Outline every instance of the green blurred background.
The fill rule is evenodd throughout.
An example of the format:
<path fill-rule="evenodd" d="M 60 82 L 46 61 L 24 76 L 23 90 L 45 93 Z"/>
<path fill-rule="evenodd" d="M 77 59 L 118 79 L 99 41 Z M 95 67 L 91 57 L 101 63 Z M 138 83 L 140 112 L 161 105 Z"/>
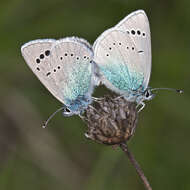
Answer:
<path fill-rule="evenodd" d="M 137 130 L 135 135 L 129 143 L 129 147 L 142 167 L 154 190 L 166 189 L 179 190 L 190 190 L 190 184 L 190 143 L 189 139 L 190 131 L 190 116 L 189 112 L 190 106 L 190 7 L 190 1 L 184 0 L 167 1 L 163 0 L 156 1 L 148 0 L 97 0 L 93 1 L 85 0 L 0 0 L 0 190 L 64 190 L 72 190 L 76 189 L 83 190 L 139 190 L 144 188 L 134 169 L 122 151 L 118 149 L 114 150 L 110 147 L 94 143 L 84 137 L 86 125 L 76 116 L 64 118 L 60 112 L 49 124 L 48 128 L 44 129 L 40 127 L 43 121 L 61 105 L 40 83 L 28 67 L 21 56 L 20 49 L 22 44 L 31 40 L 42 38 L 60 38 L 73 35 L 85 38 L 91 43 L 105 30 L 115 25 L 128 14 L 137 9 L 144 9 L 149 17 L 152 39 L 153 65 L 150 86 L 155 87 L 165 87 L 182 88 L 186 92 L 182 95 L 171 92 L 161 91 L 154 100 L 147 103 L 146 107 L 140 114 Z M 100 96 L 110 92 L 103 87 L 95 90 L 94 96 Z"/>

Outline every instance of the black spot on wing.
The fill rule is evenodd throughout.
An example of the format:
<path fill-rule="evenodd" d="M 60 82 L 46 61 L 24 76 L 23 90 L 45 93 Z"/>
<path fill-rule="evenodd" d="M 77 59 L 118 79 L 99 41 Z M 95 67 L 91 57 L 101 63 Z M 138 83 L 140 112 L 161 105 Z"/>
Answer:
<path fill-rule="evenodd" d="M 49 72 L 45 75 L 48 76 L 52 73 L 50 72 Z"/>
<path fill-rule="evenodd" d="M 45 53 L 46 56 L 49 56 L 50 54 L 50 50 L 46 50 Z"/>
<path fill-rule="evenodd" d="M 36 60 L 36 63 L 40 63 L 40 59 L 38 57 Z"/>
<path fill-rule="evenodd" d="M 41 54 L 40 57 L 40 59 L 43 59 L 44 58 L 44 54 Z"/>

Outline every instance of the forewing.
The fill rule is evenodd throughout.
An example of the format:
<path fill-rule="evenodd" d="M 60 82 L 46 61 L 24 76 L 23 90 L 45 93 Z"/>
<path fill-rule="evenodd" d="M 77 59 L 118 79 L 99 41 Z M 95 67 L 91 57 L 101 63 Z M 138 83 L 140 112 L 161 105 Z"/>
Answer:
<path fill-rule="evenodd" d="M 130 36 L 134 42 L 139 52 L 141 52 L 140 54 L 141 64 L 143 68 L 144 76 L 143 87 L 146 89 L 148 85 L 150 77 L 151 71 L 151 40 L 149 22 L 146 14 L 143 10 L 139 10 L 132 13 L 127 16 L 114 27 L 120 30 L 126 31 Z"/>
<path fill-rule="evenodd" d="M 107 87 L 121 94 L 128 94 L 134 90 L 138 90 L 142 85 L 144 78 L 140 61 L 138 50 L 130 36 L 130 35 L 125 32 L 113 28 L 106 31 L 97 39 L 93 47 L 94 49 L 94 59 L 95 63 L 99 66 L 100 71 L 105 79 L 103 81 Z"/>
<path fill-rule="evenodd" d="M 57 98 L 63 103 L 63 100 L 58 97 L 57 94 L 57 89 L 58 87 L 55 82 L 55 79 L 51 74 L 53 66 L 53 61 L 52 50 L 53 44 L 57 41 L 52 39 L 51 39 L 48 39 L 44 40 L 36 40 L 29 42 L 25 44 L 21 47 L 21 52 L 26 62 L 33 72 L 47 89 Z"/>

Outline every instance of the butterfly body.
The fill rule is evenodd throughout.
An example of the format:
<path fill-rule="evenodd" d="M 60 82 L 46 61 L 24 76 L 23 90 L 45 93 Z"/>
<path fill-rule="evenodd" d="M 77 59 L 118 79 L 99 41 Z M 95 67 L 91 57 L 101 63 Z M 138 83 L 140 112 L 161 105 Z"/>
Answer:
<path fill-rule="evenodd" d="M 94 64 L 92 60 L 93 58 L 93 52 L 89 44 L 86 40 L 80 38 L 74 37 L 70 37 L 57 40 L 51 39 L 39 40 L 35 40 L 27 43 L 22 46 L 21 49 L 22 54 L 26 62 L 31 69 L 38 78 L 43 84 L 59 101 L 63 103 L 65 108 L 64 113 L 65 116 L 69 116 L 75 114 L 79 114 L 85 110 L 87 106 L 91 103 L 91 95 L 93 91 L 94 87 Z"/>

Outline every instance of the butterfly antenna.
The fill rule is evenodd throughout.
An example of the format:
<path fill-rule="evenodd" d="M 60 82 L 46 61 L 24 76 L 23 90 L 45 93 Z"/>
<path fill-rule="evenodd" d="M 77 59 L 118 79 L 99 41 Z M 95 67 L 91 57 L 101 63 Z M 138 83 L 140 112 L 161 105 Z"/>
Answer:
<path fill-rule="evenodd" d="M 43 123 L 42 128 L 46 128 L 48 123 L 49 123 L 49 122 L 55 115 L 56 114 L 60 111 L 64 109 L 66 107 L 62 107 L 58 109 L 54 112 L 54 113 L 50 115 L 48 119 L 45 121 L 44 120 L 44 125 Z"/>
<path fill-rule="evenodd" d="M 174 91 L 181 94 L 183 93 L 183 90 L 179 89 L 167 88 L 155 88 L 151 89 L 151 91 L 164 90 Z"/>

